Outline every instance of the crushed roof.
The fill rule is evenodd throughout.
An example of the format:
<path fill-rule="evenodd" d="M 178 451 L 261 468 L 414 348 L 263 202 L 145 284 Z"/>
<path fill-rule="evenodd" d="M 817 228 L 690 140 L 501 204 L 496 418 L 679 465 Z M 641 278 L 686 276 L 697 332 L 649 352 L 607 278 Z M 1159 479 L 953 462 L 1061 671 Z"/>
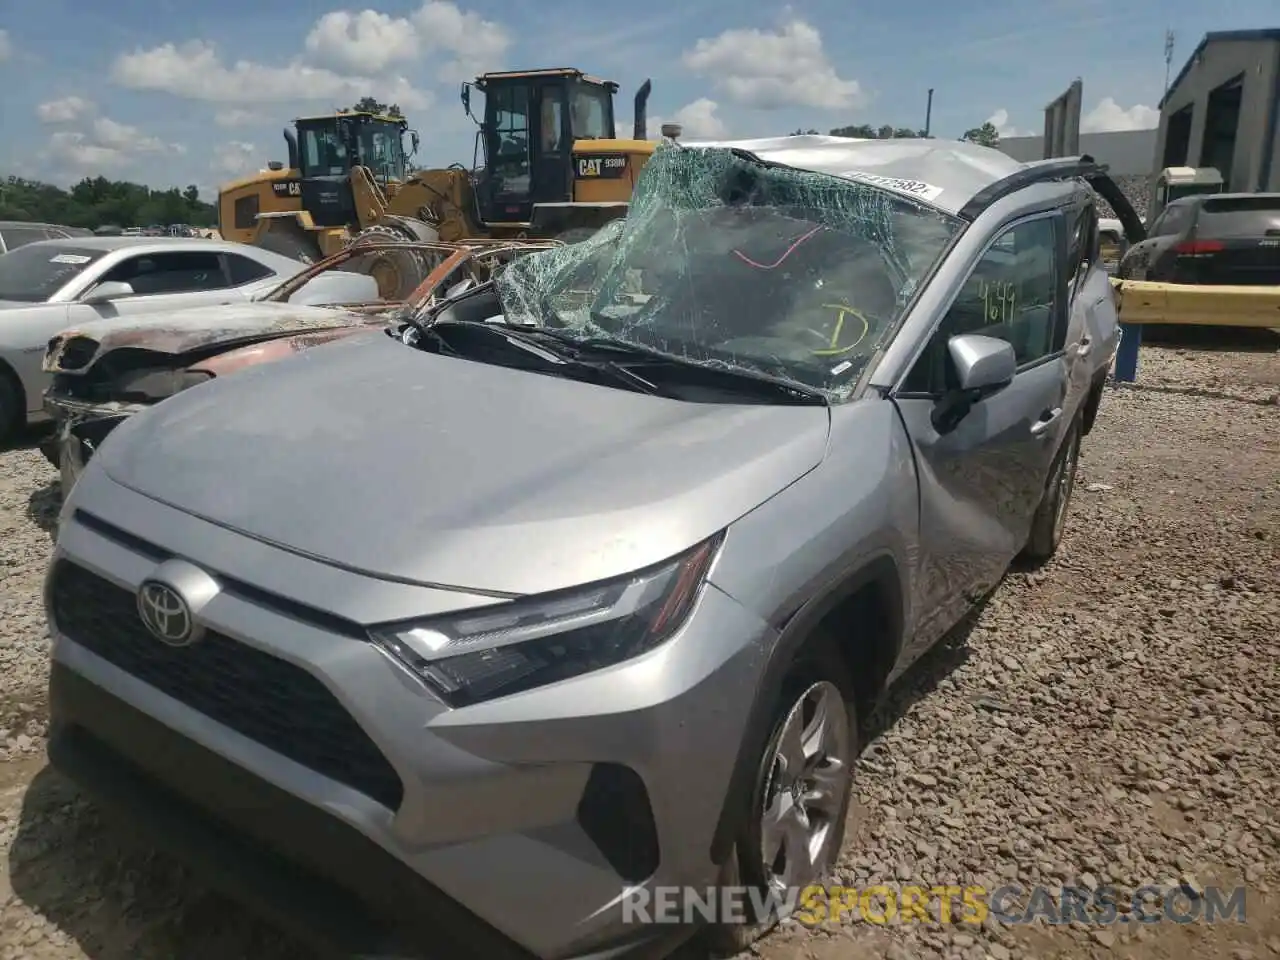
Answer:
<path fill-rule="evenodd" d="M 932 138 L 864 139 L 816 135 L 803 135 L 746 140 L 682 142 L 688 148 L 718 147 L 748 151 L 766 161 L 861 182 L 868 182 L 918 199 L 953 215 L 958 213 L 970 199 L 985 188 L 1028 166 L 997 150 L 965 141 Z"/>

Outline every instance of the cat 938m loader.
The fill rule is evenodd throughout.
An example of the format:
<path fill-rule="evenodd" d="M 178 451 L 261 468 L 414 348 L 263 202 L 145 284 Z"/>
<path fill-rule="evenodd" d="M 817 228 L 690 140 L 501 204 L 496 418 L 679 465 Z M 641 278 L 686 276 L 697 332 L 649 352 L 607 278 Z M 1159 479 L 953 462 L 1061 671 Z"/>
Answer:
<path fill-rule="evenodd" d="M 635 96 L 632 138 L 617 138 L 613 101 L 618 85 L 569 68 L 487 73 L 462 86 L 462 104 L 478 127 L 472 167 L 456 164 L 436 169 L 409 169 L 420 139 L 403 118 L 352 111 L 299 119 L 285 132 L 290 166 L 274 163 L 267 169 L 223 187 L 218 201 L 222 237 L 258 245 L 309 262 L 370 238 L 457 242 L 529 238 L 577 241 L 626 212 L 636 178 L 657 144 L 647 139 L 646 106 L 651 84 L 646 79 Z M 387 254 L 391 261 L 374 271 L 389 297 L 417 284 L 431 267 L 403 254 Z M 483 93 L 485 106 L 479 119 L 472 111 L 472 91 Z"/>

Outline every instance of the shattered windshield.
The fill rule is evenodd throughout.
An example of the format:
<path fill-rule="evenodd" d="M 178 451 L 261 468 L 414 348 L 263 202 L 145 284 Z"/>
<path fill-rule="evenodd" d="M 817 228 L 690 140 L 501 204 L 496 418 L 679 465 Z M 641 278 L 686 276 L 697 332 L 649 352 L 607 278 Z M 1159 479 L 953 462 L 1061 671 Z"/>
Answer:
<path fill-rule="evenodd" d="M 614 222 L 583 243 L 527 256 L 510 266 L 496 281 L 507 322 L 529 324 L 591 339 L 603 338 L 641 346 L 696 363 L 783 379 L 816 390 L 835 402 L 846 399 L 867 361 L 893 333 L 907 303 L 959 228 L 958 220 L 916 201 L 868 184 L 771 165 L 727 148 L 693 149 L 663 143 L 644 168 L 625 221 Z"/>

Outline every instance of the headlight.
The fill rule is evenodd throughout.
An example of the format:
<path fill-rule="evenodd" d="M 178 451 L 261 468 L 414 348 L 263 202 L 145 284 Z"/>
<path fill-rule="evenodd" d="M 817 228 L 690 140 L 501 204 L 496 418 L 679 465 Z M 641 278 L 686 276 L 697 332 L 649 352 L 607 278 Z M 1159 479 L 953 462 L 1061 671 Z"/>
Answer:
<path fill-rule="evenodd" d="M 470 612 L 374 628 L 370 637 L 427 683 L 449 705 L 458 707 L 513 693 L 611 666 L 651 650 L 675 634 L 694 606 L 720 541 L 719 535 L 673 559 L 626 577 Z"/>

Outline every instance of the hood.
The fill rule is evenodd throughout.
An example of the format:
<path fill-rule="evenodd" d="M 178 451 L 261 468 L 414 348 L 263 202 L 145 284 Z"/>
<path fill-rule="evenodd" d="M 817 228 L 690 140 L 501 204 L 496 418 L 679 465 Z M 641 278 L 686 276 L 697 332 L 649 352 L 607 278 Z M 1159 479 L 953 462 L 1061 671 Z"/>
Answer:
<path fill-rule="evenodd" d="M 87 322 L 61 332 L 56 339 L 58 344 L 45 360 L 54 370 L 85 369 L 106 353 L 122 347 L 142 348 L 152 352 L 177 354 L 222 343 L 288 334 L 297 331 L 344 327 L 382 322 L 381 316 L 336 308 L 261 301 L 230 305 L 221 305 L 158 313 L 125 320 L 111 318 Z M 63 359 L 64 348 L 78 341 L 74 354 Z M 96 345 L 90 353 L 86 340 Z"/>
<path fill-rule="evenodd" d="M 357 336 L 188 390 L 123 423 L 96 457 L 114 481 L 186 512 L 296 552 L 377 576 L 428 585 L 514 594 L 538 593 L 620 575 L 672 556 L 726 526 L 816 466 L 824 455 L 829 429 L 829 409 L 819 406 L 730 405 L 684 402 L 416 351 L 383 334 Z"/>

